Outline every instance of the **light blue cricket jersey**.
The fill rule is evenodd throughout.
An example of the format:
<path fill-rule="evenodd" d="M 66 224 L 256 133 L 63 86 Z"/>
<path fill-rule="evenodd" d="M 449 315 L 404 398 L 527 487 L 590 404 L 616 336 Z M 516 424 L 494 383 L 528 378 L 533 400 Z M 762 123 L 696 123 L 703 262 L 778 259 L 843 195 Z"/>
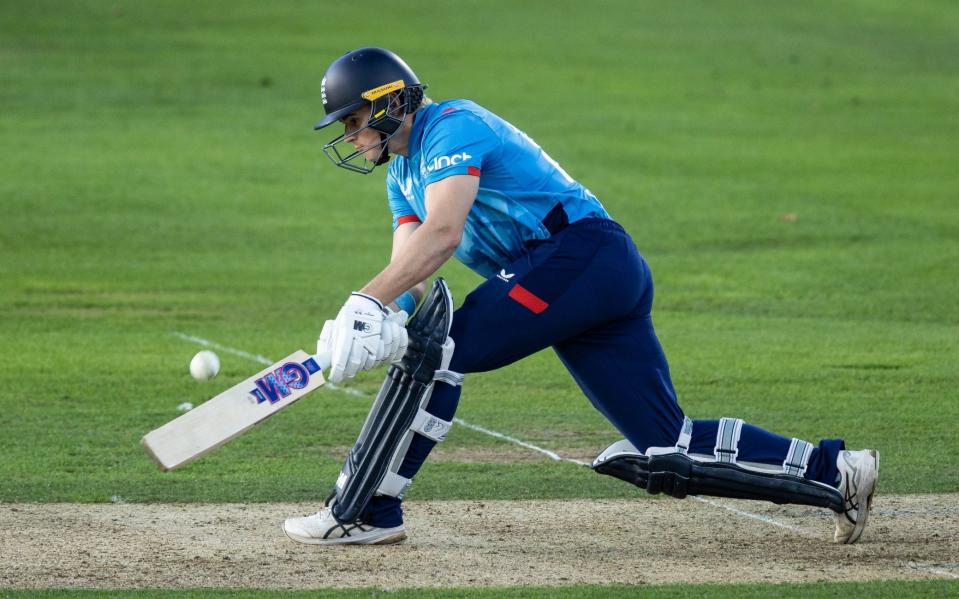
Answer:
<path fill-rule="evenodd" d="M 551 234 L 542 223 L 543 218 L 558 204 L 562 204 L 570 223 L 589 217 L 610 218 L 600 202 L 589 190 L 573 179 L 528 136 L 498 116 L 469 100 L 452 100 L 428 105 L 417 112 L 408 143 L 409 156 L 395 156 L 387 172 L 387 191 L 394 229 L 403 222 L 426 220 L 425 187 L 452 175 L 472 175 L 480 177 L 478 194 L 466 220 L 463 238 L 454 255 L 472 270 L 488 278 L 526 253 L 525 242 L 548 238 Z"/>

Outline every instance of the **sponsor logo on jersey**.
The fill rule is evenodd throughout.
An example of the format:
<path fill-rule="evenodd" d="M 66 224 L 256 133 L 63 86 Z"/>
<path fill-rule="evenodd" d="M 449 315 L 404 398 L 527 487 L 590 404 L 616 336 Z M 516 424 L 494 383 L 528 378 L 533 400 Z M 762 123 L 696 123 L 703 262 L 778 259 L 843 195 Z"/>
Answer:
<path fill-rule="evenodd" d="M 506 273 L 505 269 L 501 269 L 501 271 L 497 274 L 497 278 L 505 282 L 509 283 L 511 279 L 515 276 L 515 273 Z"/>
<path fill-rule="evenodd" d="M 455 165 L 472 158 L 472 156 L 465 152 L 456 154 L 439 156 L 426 163 L 421 162 L 421 175 L 425 177 L 430 173 L 436 171 Z"/>

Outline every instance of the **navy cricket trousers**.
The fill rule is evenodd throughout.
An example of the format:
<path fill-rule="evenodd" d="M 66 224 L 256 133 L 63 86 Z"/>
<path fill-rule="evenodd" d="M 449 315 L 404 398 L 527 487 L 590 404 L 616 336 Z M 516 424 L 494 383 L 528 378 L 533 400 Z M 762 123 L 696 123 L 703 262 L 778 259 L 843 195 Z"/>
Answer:
<path fill-rule="evenodd" d="M 650 269 L 623 228 L 612 220 L 584 219 L 567 226 L 548 239 L 531 245 L 528 253 L 475 289 L 454 314 L 451 333 L 456 345 L 449 369 L 463 374 L 495 370 L 548 347 L 552 347 L 592 404 L 638 449 L 673 446 L 677 442 L 684 417 L 676 398 L 664 352 L 655 334 L 652 321 L 653 285 Z M 783 464 L 791 439 L 744 424 L 739 445 L 739 460 Z M 837 474 L 835 462 L 842 440 L 824 440 L 811 456 L 806 477 L 833 485 Z M 376 495 L 363 519 L 380 527 L 398 526 L 403 520 L 399 499 Z M 427 410 L 440 418 L 452 420 L 460 395 L 460 388 L 436 382 Z M 435 443 L 417 434 L 408 450 L 399 473 L 412 479 Z M 690 452 L 712 454 L 719 420 L 695 420 Z"/>

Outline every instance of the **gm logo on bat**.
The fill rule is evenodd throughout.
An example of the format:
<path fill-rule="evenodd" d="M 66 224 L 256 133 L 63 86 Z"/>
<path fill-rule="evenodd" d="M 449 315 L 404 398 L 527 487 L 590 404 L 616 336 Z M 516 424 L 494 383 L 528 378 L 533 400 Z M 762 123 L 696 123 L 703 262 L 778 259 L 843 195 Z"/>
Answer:
<path fill-rule="evenodd" d="M 254 380 L 256 387 L 249 392 L 256 400 L 258 404 L 268 402 L 274 404 L 289 396 L 293 390 L 305 388 L 309 383 L 311 374 L 315 374 L 321 370 L 315 359 L 311 357 L 301 363 L 293 362 L 288 362 L 262 377 Z"/>

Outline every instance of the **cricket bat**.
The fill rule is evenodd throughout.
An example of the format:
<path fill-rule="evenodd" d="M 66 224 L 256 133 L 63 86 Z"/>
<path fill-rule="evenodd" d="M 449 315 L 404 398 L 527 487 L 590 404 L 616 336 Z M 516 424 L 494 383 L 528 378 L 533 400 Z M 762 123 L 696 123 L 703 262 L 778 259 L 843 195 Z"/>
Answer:
<path fill-rule="evenodd" d="M 170 471 L 210 452 L 325 384 L 322 371 L 329 367 L 329 356 L 314 356 L 299 350 L 166 424 L 146 434 L 140 442 L 162 471 Z"/>

